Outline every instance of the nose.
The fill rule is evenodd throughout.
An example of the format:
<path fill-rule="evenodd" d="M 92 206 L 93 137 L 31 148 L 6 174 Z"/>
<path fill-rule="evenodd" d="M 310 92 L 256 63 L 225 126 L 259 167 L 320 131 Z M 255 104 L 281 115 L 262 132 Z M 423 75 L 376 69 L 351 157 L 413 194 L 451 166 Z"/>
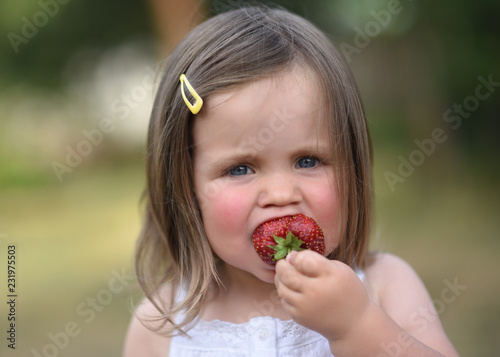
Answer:
<path fill-rule="evenodd" d="M 302 195 L 297 182 L 293 174 L 279 173 L 274 173 L 261 179 L 261 187 L 258 199 L 258 203 L 260 207 L 280 206 L 284 206 L 297 204 L 302 201 Z"/>

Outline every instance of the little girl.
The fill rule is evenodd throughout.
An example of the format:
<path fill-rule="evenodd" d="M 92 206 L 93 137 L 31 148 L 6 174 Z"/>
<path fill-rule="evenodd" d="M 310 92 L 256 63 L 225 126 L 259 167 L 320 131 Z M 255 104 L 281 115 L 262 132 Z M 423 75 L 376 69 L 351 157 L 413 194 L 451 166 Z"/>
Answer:
<path fill-rule="evenodd" d="M 366 254 L 371 214 L 371 146 L 365 117 L 353 78 L 343 59 L 323 34 L 307 21 L 286 11 L 252 7 L 228 12 L 210 19 L 192 31 L 175 50 L 169 59 L 157 95 L 150 122 L 147 149 L 147 202 L 145 222 L 137 247 L 136 262 L 137 276 L 146 296 L 131 324 L 126 341 L 124 356 L 401 356 L 457 356 L 456 352 L 446 336 L 426 289 L 413 270 L 402 260 L 389 254 Z M 271 220 L 301 213 L 314 219 L 324 232 L 324 255 L 310 250 L 291 253 L 272 266 L 261 260 L 252 243 L 253 232 L 262 224 Z"/>

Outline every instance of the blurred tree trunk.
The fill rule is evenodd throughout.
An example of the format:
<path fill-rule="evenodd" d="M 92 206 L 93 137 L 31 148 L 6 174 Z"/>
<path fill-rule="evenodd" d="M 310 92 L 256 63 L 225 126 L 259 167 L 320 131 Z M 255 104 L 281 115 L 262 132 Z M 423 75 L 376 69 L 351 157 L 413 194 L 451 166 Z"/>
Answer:
<path fill-rule="evenodd" d="M 159 39 L 159 50 L 162 58 L 170 54 L 177 44 L 186 36 L 189 31 L 203 21 L 206 17 L 206 13 L 203 1 L 197 0 L 149 0 L 155 30 Z"/>

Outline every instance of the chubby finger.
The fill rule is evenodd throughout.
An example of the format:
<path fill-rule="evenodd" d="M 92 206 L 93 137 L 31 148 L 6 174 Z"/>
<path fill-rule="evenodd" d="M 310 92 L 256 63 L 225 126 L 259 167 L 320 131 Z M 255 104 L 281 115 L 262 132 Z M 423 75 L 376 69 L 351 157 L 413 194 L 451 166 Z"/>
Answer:
<path fill-rule="evenodd" d="M 296 306 L 291 302 L 285 298 L 281 298 L 281 302 L 282 306 L 291 318 L 292 318 L 298 314 L 298 310 Z"/>
<path fill-rule="evenodd" d="M 281 300 L 282 303 L 286 303 L 287 305 L 294 306 L 296 301 L 298 300 L 301 294 L 301 293 L 296 291 L 289 288 L 278 280 L 275 281 L 275 282 L 278 295 Z"/>
<path fill-rule="evenodd" d="M 299 298 L 302 293 L 292 288 L 299 289 L 302 284 L 299 279 L 293 279 L 287 281 L 289 285 L 285 284 L 276 274 L 275 279 L 275 284 L 278 295 L 280 297 L 282 304 L 285 303 L 290 306 L 295 306 L 295 301 Z M 292 286 L 293 288 L 288 287 Z"/>
<path fill-rule="evenodd" d="M 303 250 L 305 251 L 298 252 L 292 251 L 286 258 L 287 263 L 291 265 L 300 273 L 310 277 L 316 277 L 320 275 L 322 271 L 324 263 L 328 260 L 320 254 L 316 252 L 309 250 Z"/>
<path fill-rule="evenodd" d="M 275 279 L 275 283 L 278 289 L 280 285 L 285 286 L 285 287 L 294 291 L 300 291 L 303 284 L 302 278 L 300 274 L 287 260 L 281 260 L 277 262 L 275 271 L 276 271 Z"/>

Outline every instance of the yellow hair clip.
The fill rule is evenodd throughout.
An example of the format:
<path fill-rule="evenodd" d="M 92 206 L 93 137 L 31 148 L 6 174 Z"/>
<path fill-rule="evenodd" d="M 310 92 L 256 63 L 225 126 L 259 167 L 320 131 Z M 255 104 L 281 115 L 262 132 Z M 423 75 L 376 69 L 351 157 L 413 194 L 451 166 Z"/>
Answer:
<path fill-rule="evenodd" d="M 197 114 L 201 109 L 203 104 L 203 100 L 202 99 L 194 89 L 189 82 L 184 73 L 180 77 L 181 86 L 181 90 L 182 96 L 186 104 L 193 114 Z M 195 100 L 195 104 L 191 104 L 187 98 L 184 91 L 184 83 L 185 83 L 189 91 L 194 98 Z"/>

